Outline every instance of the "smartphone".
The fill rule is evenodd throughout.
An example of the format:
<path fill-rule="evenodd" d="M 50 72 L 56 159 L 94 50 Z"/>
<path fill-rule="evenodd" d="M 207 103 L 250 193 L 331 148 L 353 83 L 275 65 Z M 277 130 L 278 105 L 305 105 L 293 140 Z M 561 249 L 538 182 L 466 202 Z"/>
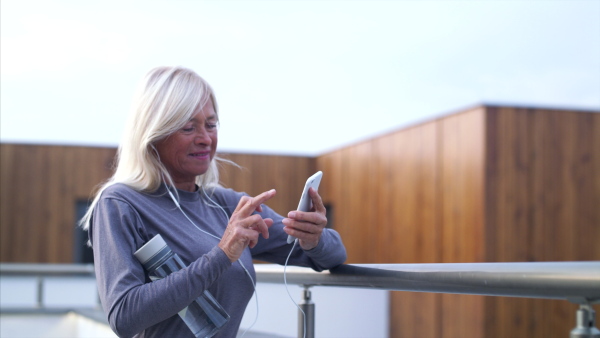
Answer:
<path fill-rule="evenodd" d="M 301 196 L 297 210 L 306 212 L 311 210 L 312 206 L 312 202 L 311 198 L 309 194 L 309 188 L 314 188 L 312 189 L 318 190 L 319 185 L 323 174 L 320 170 L 307 179 Z M 296 238 L 290 235 L 288 235 L 287 243 L 290 244 L 296 240 Z"/>

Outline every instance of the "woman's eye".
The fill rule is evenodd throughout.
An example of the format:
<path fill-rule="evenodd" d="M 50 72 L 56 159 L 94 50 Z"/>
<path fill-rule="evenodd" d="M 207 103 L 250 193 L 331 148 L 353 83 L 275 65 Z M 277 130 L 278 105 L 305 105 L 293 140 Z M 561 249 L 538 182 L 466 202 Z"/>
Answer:
<path fill-rule="evenodd" d="M 219 124 L 207 124 L 206 127 L 207 130 L 213 130 L 217 129 L 218 125 Z"/>
<path fill-rule="evenodd" d="M 181 129 L 183 132 L 192 132 L 194 131 L 194 127 L 185 127 Z"/>

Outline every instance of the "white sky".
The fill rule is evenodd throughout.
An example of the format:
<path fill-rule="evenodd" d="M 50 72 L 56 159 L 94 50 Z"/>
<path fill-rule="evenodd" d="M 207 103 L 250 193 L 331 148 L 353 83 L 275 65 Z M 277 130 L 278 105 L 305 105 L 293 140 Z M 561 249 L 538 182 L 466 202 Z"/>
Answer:
<path fill-rule="evenodd" d="M 132 1 L 2 0 L 0 11 L 1 112 L 0 141 L 11 142 L 114 146 L 118 145 L 135 85 L 148 70 L 158 65 L 181 65 L 194 69 L 214 86 L 220 107 L 219 151 L 315 155 L 382 133 L 484 102 L 533 106 L 600 110 L 600 0 L 404 1 L 251 1 Z"/>

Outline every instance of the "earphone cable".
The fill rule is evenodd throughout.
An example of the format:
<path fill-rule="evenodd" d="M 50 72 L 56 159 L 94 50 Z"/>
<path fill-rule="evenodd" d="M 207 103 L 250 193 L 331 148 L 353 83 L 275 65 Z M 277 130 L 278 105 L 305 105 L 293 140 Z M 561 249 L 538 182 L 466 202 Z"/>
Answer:
<path fill-rule="evenodd" d="M 303 337 L 305 338 L 306 336 L 306 315 L 304 311 L 302 309 L 294 300 L 289 291 L 286 274 L 289 259 L 299 239 L 295 239 L 291 250 L 286 259 L 284 266 L 284 284 L 289 297 L 294 304 L 299 309 L 303 316 L 303 326 L 304 328 L 303 333 Z"/>
<path fill-rule="evenodd" d="M 259 311 L 258 296 L 256 288 L 256 283 L 248 270 L 244 265 L 240 258 L 237 260 L 249 278 L 253 287 L 254 294 L 256 303 L 256 315 L 252 324 L 244 331 L 240 337 L 244 337 L 244 336 L 256 323 L 259 315 Z M 167 186 L 167 191 L 174 203 L 181 212 L 190 223 L 197 229 L 203 233 L 220 241 L 221 238 L 206 231 L 197 226 L 189 217 L 184 211 L 168 187 Z M 201 188 L 202 192 L 207 199 L 212 203 L 212 205 L 220 209 L 224 214 L 227 220 L 227 224 L 229 221 L 229 216 L 222 206 L 221 206 L 208 196 L 203 188 Z"/>

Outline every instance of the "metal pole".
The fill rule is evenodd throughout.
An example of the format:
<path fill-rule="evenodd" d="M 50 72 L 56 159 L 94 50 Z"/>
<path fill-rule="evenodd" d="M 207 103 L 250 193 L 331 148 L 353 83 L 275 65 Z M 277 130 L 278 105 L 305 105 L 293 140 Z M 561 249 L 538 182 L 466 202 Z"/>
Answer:
<path fill-rule="evenodd" d="M 595 312 L 592 307 L 588 304 L 582 304 L 577 311 L 576 318 L 576 327 L 570 333 L 570 338 L 600 338 L 600 331 L 595 326 Z"/>
<path fill-rule="evenodd" d="M 311 293 L 308 286 L 304 286 L 302 303 L 299 304 L 298 319 L 298 338 L 315 338 L 315 304 L 311 300 Z"/>
<path fill-rule="evenodd" d="M 36 279 L 36 290 L 37 288 L 36 306 L 39 310 L 44 308 L 44 280 L 43 276 L 39 275 Z"/>

